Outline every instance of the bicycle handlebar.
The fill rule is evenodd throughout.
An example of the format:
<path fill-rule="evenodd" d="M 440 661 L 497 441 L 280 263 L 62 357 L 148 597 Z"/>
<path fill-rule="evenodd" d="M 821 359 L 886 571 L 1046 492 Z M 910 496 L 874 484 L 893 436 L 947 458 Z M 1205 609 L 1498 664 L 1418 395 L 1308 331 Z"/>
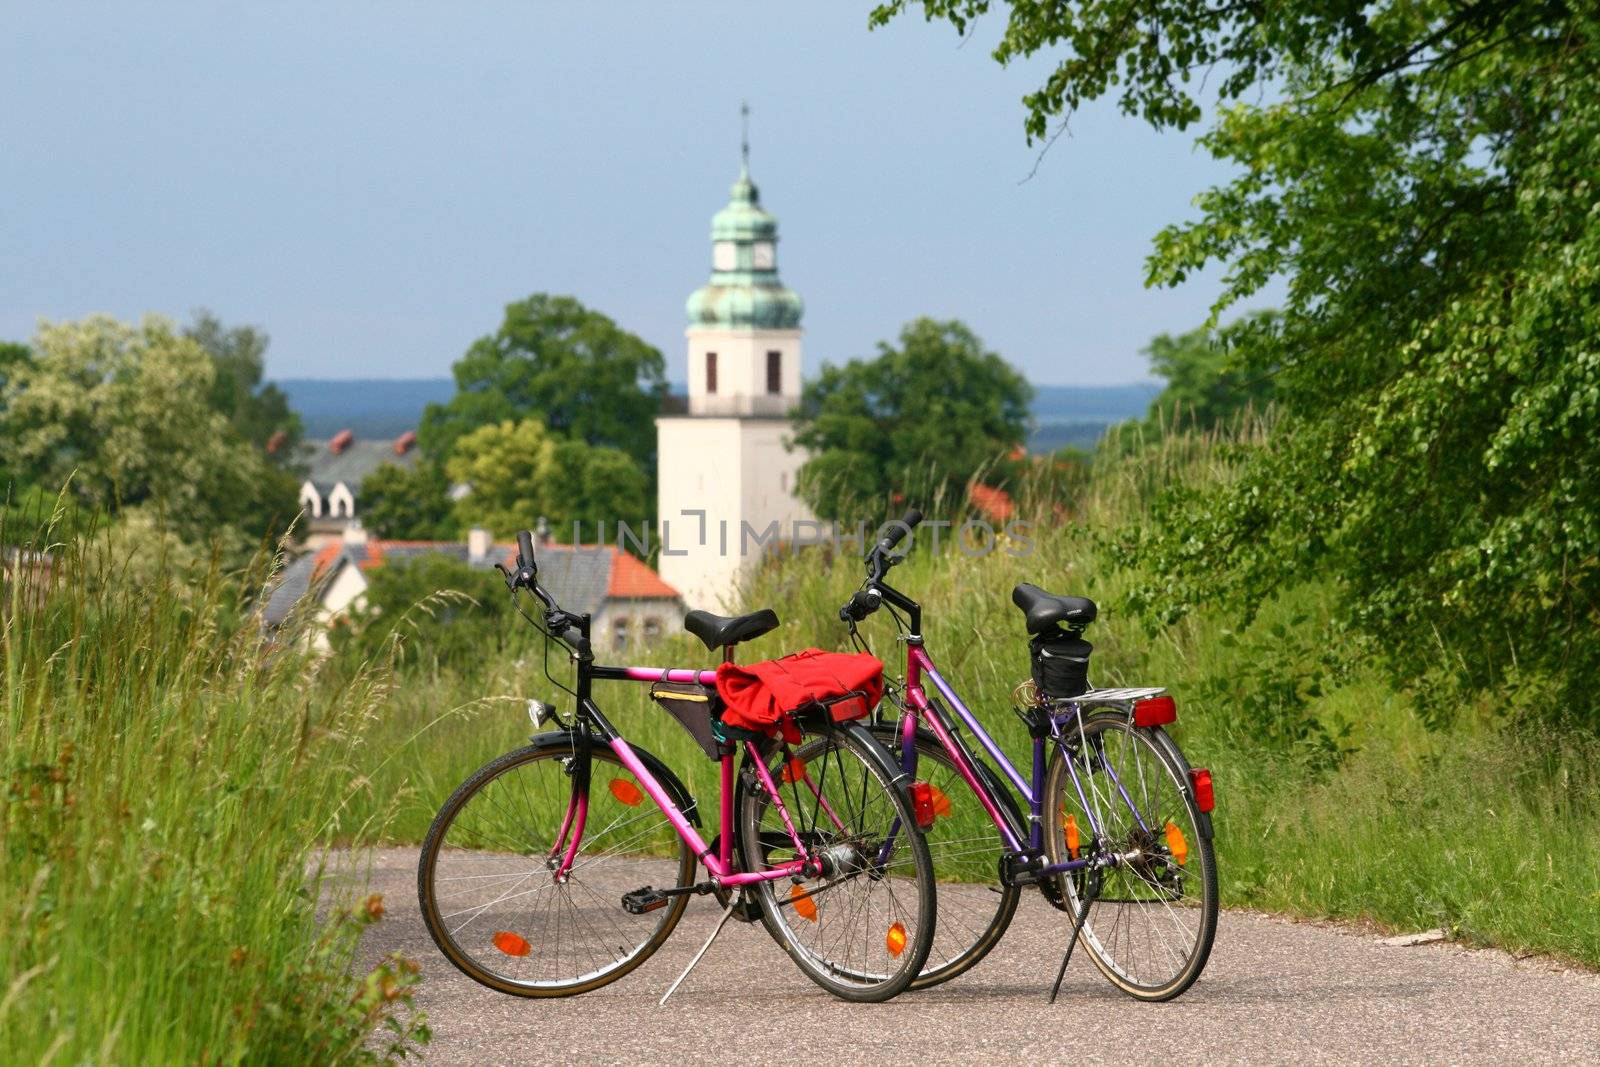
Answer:
<path fill-rule="evenodd" d="M 889 532 L 879 539 L 867 553 L 865 558 L 870 576 L 865 587 L 857 591 L 839 611 L 840 621 L 859 622 L 878 610 L 883 600 L 882 592 L 876 587 L 890 567 L 900 561 L 889 553 L 923 521 L 923 515 L 918 508 L 908 509 L 901 519 L 891 523 Z"/>
<path fill-rule="evenodd" d="M 862 621 L 881 606 L 881 594 L 875 589 L 870 587 L 857 591 L 839 611 L 840 621 Z"/>
<path fill-rule="evenodd" d="M 891 524 L 894 528 L 879 540 L 875 548 L 876 552 L 886 554 L 899 544 L 923 520 L 923 516 L 919 509 L 911 508 L 905 513 L 901 519 Z"/>
<path fill-rule="evenodd" d="M 589 653 L 589 643 L 584 631 L 586 622 L 584 617 L 576 615 L 559 607 L 547 590 L 543 589 L 537 582 L 537 566 L 531 530 L 521 530 L 516 536 L 518 548 L 517 567 L 514 573 L 497 564 L 505 575 L 508 587 L 514 599 L 517 588 L 527 588 L 545 607 L 544 621 L 546 629 L 554 636 L 571 645 L 582 655 Z"/>

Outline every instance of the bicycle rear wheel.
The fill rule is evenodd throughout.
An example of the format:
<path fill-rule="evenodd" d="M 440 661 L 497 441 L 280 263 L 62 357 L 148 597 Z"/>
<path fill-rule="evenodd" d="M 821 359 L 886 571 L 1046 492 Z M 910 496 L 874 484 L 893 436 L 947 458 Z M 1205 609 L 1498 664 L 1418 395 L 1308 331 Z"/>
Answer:
<path fill-rule="evenodd" d="M 418 865 L 419 902 L 428 931 L 445 957 L 474 980 L 501 992 L 529 998 L 582 994 L 616 980 L 643 963 L 671 934 L 686 907 L 687 895 L 672 896 L 658 909 L 635 915 L 622 908 L 622 894 L 648 886 L 660 889 L 692 885 L 695 857 L 635 778 L 606 746 L 595 741 L 589 755 L 589 789 L 578 781 L 581 764 L 572 735 L 548 735 L 542 742 L 508 753 L 477 771 L 447 800 L 428 832 Z M 565 879 L 555 874 L 577 821 L 568 822 L 568 810 L 584 812 L 580 848 Z"/>
<path fill-rule="evenodd" d="M 750 888 L 761 908 L 764 926 L 808 977 L 843 1000 L 881 1002 L 906 989 L 924 967 L 935 932 L 934 868 L 924 836 L 917 830 L 910 804 L 886 751 L 857 723 L 848 723 L 805 737 L 788 762 L 780 745 L 768 755 L 770 777 L 778 783 L 781 805 L 774 803 L 749 760 L 743 770 L 738 827 L 745 871 L 759 872 L 798 857 L 790 824 L 810 856 L 823 858 L 827 869 L 817 878 L 786 878 L 756 883 Z"/>
<path fill-rule="evenodd" d="M 935 871 L 943 886 L 938 897 L 939 921 L 927 963 L 910 988 L 926 989 L 961 975 L 981 961 L 1001 939 L 1013 918 L 1022 890 L 999 880 L 1000 862 L 1007 849 L 1000 833 L 934 733 L 919 728 L 914 741 L 917 759 L 916 778 L 931 787 L 936 819 L 926 835 Z M 900 726 L 888 722 L 869 727 L 875 739 L 885 746 L 897 763 L 900 757 Z M 981 763 L 976 770 L 998 804 L 1016 814 L 1009 793 Z M 1025 825 L 1019 815 L 1015 825 Z"/>
<path fill-rule="evenodd" d="M 1217 921 L 1217 879 L 1212 841 L 1201 830 L 1208 826 L 1189 794 L 1187 768 L 1172 741 L 1158 728 L 1136 728 L 1121 713 L 1098 713 L 1083 720 L 1081 737 L 1074 729 L 1052 754 L 1045 782 L 1046 847 L 1052 862 L 1089 857 L 1099 850 L 1121 857 L 1115 864 L 1099 870 L 1100 883 L 1079 940 L 1101 973 L 1126 993 L 1140 1000 L 1159 1001 L 1179 996 L 1198 978 L 1210 954 Z M 1089 888 L 1089 876 L 1081 871 L 1059 877 L 1069 913 L 1076 915 Z M 1097 825 L 1102 833 L 1097 840 L 1091 829 Z"/>

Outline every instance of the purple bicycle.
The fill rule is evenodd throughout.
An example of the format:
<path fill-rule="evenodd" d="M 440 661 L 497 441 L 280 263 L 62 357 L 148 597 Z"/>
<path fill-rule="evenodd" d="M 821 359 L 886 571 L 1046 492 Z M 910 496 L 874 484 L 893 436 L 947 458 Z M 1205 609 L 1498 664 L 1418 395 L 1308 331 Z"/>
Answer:
<path fill-rule="evenodd" d="M 1074 915 L 1074 925 L 1050 999 L 1054 1000 L 1075 944 L 1082 944 L 1099 970 L 1116 986 L 1137 999 L 1159 1001 L 1177 997 L 1197 979 L 1208 959 L 1215 933 L 1218 895 L 1211 818 L 1213 795 L 1210 771 L 1191 767 L 1162 726 L 1176 719 L 1175 701 L 1160 688 L 1094 689 L 1087 680 L 1090 646 L 1081 635 L 1097 614 L 1087 598 L 1054 595 L 1024 583 L 1012 593 L 1031 639 L 1032 677 L 1014 690 L 1013 704 L 1031 739 L 1031 775 L 1021 774 L 936 668 L 924 644 L 920 605 L 885 581 L 887 571 L 905 557 L 890 554 L 923 518 L 913 509 L 867 553 L 867 579 L 839 614 L 862 649 L 856 625 L 883 606 L 889 609 L 907 646 L 905 689 L 883 705 L 898 704 L 899 722 L 877 722 L 872 733 L 901 760 L 941 878 L 983 883 L 990 892 L 941 890 L 939 925 L 927 967 L 912 985 L 921 988 L 949 980 L 974 966 L 998 943 L 1015 913 L 1023 887 L 1035 886 L 1055 907 Z M 1024 810 L 996 772 L 975 754 L 961 728 L 965 727 L 1027 806 Z"/>
<path fill-rule="evenodd" d="M 504 572 L 513 598 L 525 589 L 542 603 L 545 636 L 565 645 L 576 664 L 575 710 L 563 720 L 544 705 L 529 705 L 536 729 L 554 716 L 559 726 L 487 764 L 459 786 L 438 812 L 422 847 L 418 875 L 420 907 L 432 940 L 452 963 L 478 982 L 509 995 L 547 997 L 583 994 L 622 978 L 649 958 L 675 929 L 692 894 L 713 894 L 725 907 L 711 938 L 733 917 L 760 921 L 806 975 L 842 999 L 880 1002 L 909 987 L 928 958 L 935 927 L 934 869 L 923 834 L 902 832 L 916 817 L 899 768 L 859 721 L 839 721 L 821 704 L 797 710 L 787 739 L 745 732 L 719 720 L 714 671 L 596 665 L 591 651 L 588 616 L 564 612 L 538 584 L 531 535 L 522 532 L 516 570 Z M 699 805 L 678 777 L 655 756 L 629 743 L 590 696 L 594 679 L 652 683 L 652 697 L 687 729 L 721 770 L 716 835 L 708 844 L 701 835 Z M 779 619 L 767 610 L 733 618 L 690 612 L 685 627 L 729 661 L 735 645 L 775 629 Z"/>

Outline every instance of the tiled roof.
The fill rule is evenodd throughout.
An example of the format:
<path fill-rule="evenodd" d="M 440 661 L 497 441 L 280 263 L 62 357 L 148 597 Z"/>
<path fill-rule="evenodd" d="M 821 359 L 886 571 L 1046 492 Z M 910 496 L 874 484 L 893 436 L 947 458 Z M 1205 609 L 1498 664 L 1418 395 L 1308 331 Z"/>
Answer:
<path fill-rule="evenodd" d="M 326 493 L 342 481 L 354 494 L 365 477 L 386 462 L 408 468 L 416 463 L 417 449 L 411 446 L 404 454 L 396 454 L 393 440 L 387 439 L 366 440 L 358 438 L 350 442 L 339 454 L 330 450 L 328 441 L 311 441 L 304 443 L 308 453 L 308 478 L 320 492 Z"/>
<path fill-rule="evenodd" d="M 303 555 L 286 565 L 282 570 L 263 610 L 264 621 L 271 626 L 278 626 L 286 620 L 296 605 L 307 593 L 315 582 L 328 574 L 327 563 L 323 558 L 325 553 Z"/>
<path fill-rule="evenodd" d="M 546 543 L 537 549 L 539 582 L 563 608 L 574 613 L 594 613 L 610 598 L 677 600 L 678 592 L 659 578 L 651 568 L 615 546 L 576 546 Z M 263 614 L 270 625 L 282 623 L 298 600 L 318 581 L 336 572 L 342 560 L 351 562 L 364 571 L 429 555 L 445 555 L 479 569 L 489 569 L 496 561 L 512 566 L 517 551 L 514 545 L 498 543 L 484 560 L 471 561 L 467 544 L 460 542 L 370 540 L 364 544 L 333 541 L 316 552 L 301 557 L 285 568 Z"/>
<path fill-rule="evenodd" d="M 641 561 L 612 545 L 613 558 L 608 591 L 609 596 L 621 598 L 676 598 L 679 592 L 663 581 L 656 572 Z"/>

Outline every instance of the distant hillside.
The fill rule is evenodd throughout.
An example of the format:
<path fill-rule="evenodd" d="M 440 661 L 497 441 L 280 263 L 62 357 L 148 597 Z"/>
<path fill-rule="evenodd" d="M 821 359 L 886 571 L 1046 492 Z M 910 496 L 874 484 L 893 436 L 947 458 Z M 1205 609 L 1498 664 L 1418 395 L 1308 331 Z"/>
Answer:
<path fill-rule="evenodd" d="M 284 379 L 276 383 L 287 395 L 292 408 L 301 415 L 308 438 L 326 438 L 342 429 L 351 429 L 360 437 L 391 437 L 416 426 L 423 410 L 430 403 L 447 401 L 454 393 L 454 381 L 448 378 L 432 379 L 350 379 L 342 380 Z"/>
<path fill-rule="evenodd" d="M 1033 410 L 1035 425 L 1028 444 L 1030 451 L 1040 453 L 1070 447 L 1086 450 L 1092 449 L 1105 429 L 1113 423 L 1145 416 L 1152 400 L 1163 388 L 1159 383 L 1150 382 L 1111 386 L 1036 386 Z"/>
<path fill-rule="evenodd" d="M 288 396 L 291 406 L 302 415 L 309 438 L 325 438 L 346 427 L 362 437 L 390 437 L 415 427 L 427 403 L 448 401 L 455 389 L 451 378 L 431 379 L 283 379 L 276 383 Z M 1114 422 L 1143 416 L 1160 387 L 1156 382 L 1114 386 L 1037 386 L 1033 412 L 1037 425 L 1028 445 L 1032 451 L 1049 451 L 1066 446 L 1091 449 L 1105 427 Z"/>

